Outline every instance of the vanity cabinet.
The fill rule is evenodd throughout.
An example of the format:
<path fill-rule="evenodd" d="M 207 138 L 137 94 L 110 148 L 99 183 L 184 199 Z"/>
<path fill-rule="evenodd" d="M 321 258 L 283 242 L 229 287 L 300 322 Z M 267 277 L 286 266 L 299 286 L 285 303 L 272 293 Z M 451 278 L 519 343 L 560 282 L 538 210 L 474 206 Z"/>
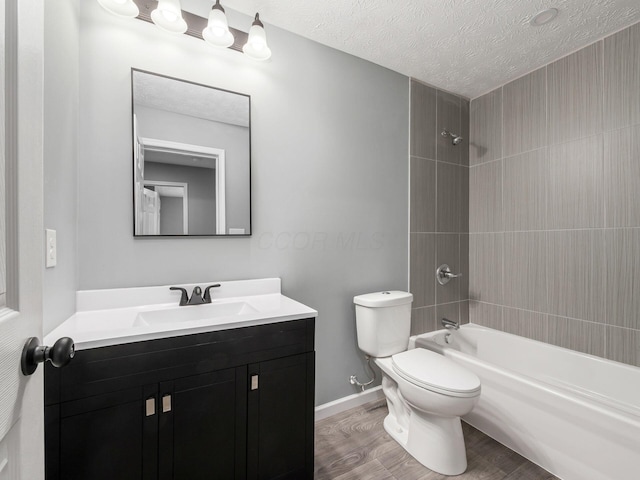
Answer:
<path fill-rule="evenodd" d="M 47 367 L 45 371 L 45 412 L 46 480 L 102 480 L 294 479 L 313 478 L 314 371 L 314 319 L 305 319 L 81 350 L 67 367 L 58 369 Z"/>

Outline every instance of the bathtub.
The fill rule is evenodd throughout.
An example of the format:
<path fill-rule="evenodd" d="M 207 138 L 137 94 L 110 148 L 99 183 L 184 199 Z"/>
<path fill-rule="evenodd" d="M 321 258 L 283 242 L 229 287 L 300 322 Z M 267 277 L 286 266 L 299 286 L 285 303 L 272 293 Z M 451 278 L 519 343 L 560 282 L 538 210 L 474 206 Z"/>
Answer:
<path fill-rule="evenodd" d="M 640 368 L 626 365 L 471 324 L 453 332 L 439 331 L 412 337 L 410 347 L 426 348 L 441 353 L 480 376 L 482 387 L 479 403 L 463 420 L 564 480 L 628 480 L 640 478 Z"/>

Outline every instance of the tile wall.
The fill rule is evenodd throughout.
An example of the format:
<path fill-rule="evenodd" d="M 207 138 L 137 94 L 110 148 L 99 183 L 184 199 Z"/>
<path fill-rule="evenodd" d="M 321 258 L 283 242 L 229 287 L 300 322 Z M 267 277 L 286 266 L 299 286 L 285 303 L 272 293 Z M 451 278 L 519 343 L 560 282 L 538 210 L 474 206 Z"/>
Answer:
<path fill-rule="evenodd" d="M 469 102 L 465 99 L 436 89 L 415 81 L 411 81 L 410 162 L 410 290 L 414 296 L 412 315 L 412 334 L 437 330 L 442 317 L 467 323 L 468 317 L 469 187 L 469 160 L 468 156 L 469 122 Z M 444 287 L 436 282 L 435 272 L 438 265 L 447 263 L 453 272 L 464 274 L 461 278 L 452 280 Z M 450 138 L 444 138 L 439 134 L 444 128 L 465 138 L 461 145 L 453 146 Z"/>
<path fill-rule="evenodd" d="M 469 277 L 469 321 L 640 367 L 640 23 L 535 71 L 470 102 L 469 183 Z M 427 160 L 434 148 L 424 140 L 424 150 L 412 150 L 412 184 L 420 176 L 432 178 L 443 160 Z M 412 258 L 432 249 L 443 234 L 412 233 Z M 412 221 L 412 232 L 426 232 L 439 212 L 426 212 L 423 224 Z M 420 306 L 438 303 L 425 293 Z M 427 200 L 421 196 L 411 200 L 417 202 Z M 423 170 L 413 170 L 416 163 Z"/>

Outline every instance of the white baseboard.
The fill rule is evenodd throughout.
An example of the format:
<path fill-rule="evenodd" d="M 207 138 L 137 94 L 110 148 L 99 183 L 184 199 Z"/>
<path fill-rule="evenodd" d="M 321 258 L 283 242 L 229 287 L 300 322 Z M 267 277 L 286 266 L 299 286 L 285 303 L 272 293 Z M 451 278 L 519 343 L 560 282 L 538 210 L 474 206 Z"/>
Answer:
<path fill-rule="evenodd" d="M 370 402 L 383 398 L 382 386 L 378 386 L 362 392 L 350 395 L 315 407 L 315 421 L 321 420 L 336 414 L 364 404 Z"/>

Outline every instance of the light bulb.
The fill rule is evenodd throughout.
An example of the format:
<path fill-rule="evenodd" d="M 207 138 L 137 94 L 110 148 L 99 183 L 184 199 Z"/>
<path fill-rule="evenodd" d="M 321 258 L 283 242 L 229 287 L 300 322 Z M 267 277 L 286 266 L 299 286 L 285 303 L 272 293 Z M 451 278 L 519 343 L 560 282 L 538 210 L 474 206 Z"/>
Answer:
<path fill-rule="evenodd" d="M 139 14 L 139 10 L 136 4 L 131 0 L 98 0 L 98 3 L 106 10 L 114 15 L 126 18 L 136 18 Z"/>
<path fill-rule="evenodd" d="M 183 34 L 187 29 L 187 25 L 182 15 L 180 0 L 159 0 L 157 8 L 151 12 L 151 19 L 161 29 L 170 33 Z"/>
<path fill-rule="evenodd" d="M 216 0 L 216 4 L 212 8 L 209 14 L 207 27 L 203 30 L 202 35 L 205 41 L 209 44 L 217 47 L 221 47 L 225 48 L 231 46 L 234 42 L 233 34 L 229 30 L 227 19 L 223 7 L 220 5 L 219 0 Z"/>
<path fill-rule="evenodd" d="M 247 42 L 243 47 L 243 52 L 250 57 L 257 60 L 266 60 L 271 57 L 271 51 L 267 44 L 266 35 L 263 24 L 259 19 L 259 14 L 256 14 L 255 19 L 250 29 Z"/>

